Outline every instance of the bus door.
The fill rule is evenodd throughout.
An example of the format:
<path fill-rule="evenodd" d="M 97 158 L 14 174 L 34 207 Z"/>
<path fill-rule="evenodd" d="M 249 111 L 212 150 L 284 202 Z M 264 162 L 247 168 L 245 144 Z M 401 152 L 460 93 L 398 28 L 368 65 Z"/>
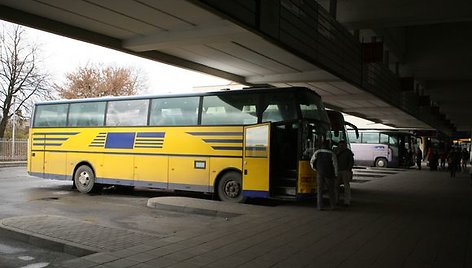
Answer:
<path fill-rule="evenodd" d="M 40 177 L 44 177 L 45 153 L 45 135 L 32 135 L 30 143 L 30 166 L 29 171 L 30 169 L 30 175 L 32 175 Z"/>
<path fill-rule="evenodd" d="M 270 147 L 270 135 L 271 123 L 263 123 L 265 124 L 260 124 L 244 127 L 243 170 L 243 195 L 247 197 L 269 197 L 269 181 Z"/>

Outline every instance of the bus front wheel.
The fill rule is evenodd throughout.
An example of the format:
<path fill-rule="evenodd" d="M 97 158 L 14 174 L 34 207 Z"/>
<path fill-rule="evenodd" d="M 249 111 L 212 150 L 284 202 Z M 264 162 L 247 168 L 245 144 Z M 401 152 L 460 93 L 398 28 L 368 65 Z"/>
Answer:
<path fill-rule="evenodd" d="M 384 168 L 387 167 L 388 163 L 388 160 L 384 158 L 378 158 L 377 160 L 376 158 L 375 165 L 376 167 L 380 167 Z"/>
<path fill-rule="evenodd" d="M 98 189 L 98 185 L 95 180 L 95 176 L 93 171 L 90 167 L 86 165 L 81 165 L 76 171 L 74 175 L 74 183 L 78 191 L 82 193 L 89 193 L 93 191 Z"/>
<path fill-rule="evenodd" d="M 240 203 L 244 202 L 245 200 L 242 193 L 242 181 L 241 174 L 237 172 L 232 171 L 224 174 L 221 178 L 218 183 L 217 190 L 218 196 L 221 201 Z"/>

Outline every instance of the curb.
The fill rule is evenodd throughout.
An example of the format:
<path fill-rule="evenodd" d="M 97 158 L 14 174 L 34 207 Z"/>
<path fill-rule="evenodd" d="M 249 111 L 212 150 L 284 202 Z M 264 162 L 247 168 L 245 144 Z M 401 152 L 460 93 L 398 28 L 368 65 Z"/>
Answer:
<path fill-rule="evenodd" d="M 13 161 L 11 162 L 0 162 L 0 168 L 9 167 L 13 167 L 26 166 L 27 164 L 27 162 L 25 161 Z"/>
<path fill-rule="evenodd" d="M 9 238 L 27 243 L 32 245 L 51 250 L 61 252 L 79 257 L 88 255 L 99 252 L 98 250 L 71 242 L 65 241 L 50 237 L 45 236 L 38 234 L 34 234 L 30 232 L 12 227 L 6 226 L 0 221 L 0 236 L 8 237 Z"/>
<path fill-rule="evenodd" d="M 241 209 L 241 206 L 237 207 L 240 209 L 232 209 L 236 211 L 230 211 L 233 204 L 226 204 L 218 201 L 200 200 L 192 200 L 192 198 L 177 197 L 158 197 L 154 198 L 150 198 L 147 203 L 147 207 L 168 211 L 201 215 L 206 216 L 229 218 L 236 217 L 245 214 Z M 211 209 L 202 207 L 211 207 L 211 206 L 215 207 L 216 206 L 226 207 L 226 209 L 219 209 L 215 208 Z M 172 204 L 173 200 L 176 204 Z M 210 203 L 212 202 L 218 202 L 216 203 Z"/>
<path fill-rule="evenodd" d="M 150 203 L 149 200 L 147 206 L 151 208 L 154 208 L 167 211 L 177 212 L 200 215 L 217 217 L 230 218 L 238 216 L 242 215 L 240 214 L 232 213 L 215 210 L 196 208 L 182 206 L 165 204 L 160 204 L 156 202 L 154 203 Z"/>

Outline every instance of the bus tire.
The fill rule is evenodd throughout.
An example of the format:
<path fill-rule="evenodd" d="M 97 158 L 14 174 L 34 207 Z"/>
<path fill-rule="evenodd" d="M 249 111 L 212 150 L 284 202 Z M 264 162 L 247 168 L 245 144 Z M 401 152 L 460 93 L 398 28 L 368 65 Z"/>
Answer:
<path fill-rule="evenodd" d="M 244 203 L 245 199 L 242 192 L 242 180 L 240 172 L 230 171 L 224 174 L 218 182 L 217 189 L 218 196 L 221 201 L 237 203 Z"/>
<path fill-rule="evenodd" d="M 375 162 L 375 166 L 378 167 L 386 168 L 388 165 L 388 160 L 386 158 L 380 157 L 381 158 L 377 158 Z"/>
<path fill-rule="evenodd" d="M 90 193 L 100 189 L 99 185 L 96 182 L 95 175 L 92 169 L 87 165 L 82 165 L 77 168 L 77 169 L 74 175 L 74 183 L 78 191 L 82 193 Z"/>

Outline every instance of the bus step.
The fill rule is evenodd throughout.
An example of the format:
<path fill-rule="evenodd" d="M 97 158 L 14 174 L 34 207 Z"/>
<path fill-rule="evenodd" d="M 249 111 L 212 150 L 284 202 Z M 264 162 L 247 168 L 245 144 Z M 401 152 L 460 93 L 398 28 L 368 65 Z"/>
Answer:
<path fill-rule="evenodd" d="M 296 196 L 296 187 L 291 187 L 277 186 L 279 187 L 274 187 L 274 193 L 277 197 L 279 195 L 290 196 Z"/>
<path fill-rule="evenodd" d="M 295 169 L 288 169 L 290 170 L 285 170 L 281 171 L 282 176 L 287 177 L 292 177 L 296 178 L 297 176 L 297 170 Z"/>
<path fill-rule="evenodd" d="M 293 201 L 296 200 L 296 196 L 288 195 L 275 195 L 271 196 L 272 199 L 281 200 Z"/>
<path fill-rule="evenodd" d="M 278 177 L 280 178 L 276 178 L 270 183 L 272 183 L 276 186 L 274 187 L 295 187 L 296 185 L 297 180 L 296 178 L 284 177 Z"/>

